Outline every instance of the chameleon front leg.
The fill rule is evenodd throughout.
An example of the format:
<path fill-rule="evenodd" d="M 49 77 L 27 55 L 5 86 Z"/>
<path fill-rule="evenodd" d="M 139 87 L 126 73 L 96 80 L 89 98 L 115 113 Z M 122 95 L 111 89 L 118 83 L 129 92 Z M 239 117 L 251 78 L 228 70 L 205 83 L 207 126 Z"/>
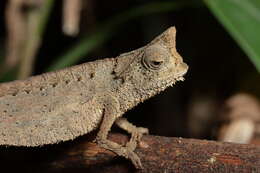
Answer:
<path fill-rule="evenodd" d="M 110 150 L 120 156 L 122 156 L 128 159 L 130 159 L 136 168 L 142 168 L 142 165 L 139 157 L 134 152 L 135 148 L 126 146 L 127 147 L 123 147 L 123 146 L 111 141 L 107 139 L 108 135 L 109 130 L 110 132 L 111 127 L 118 117 L 119 111 L 119 104 L 117 100 L 113 97 L 109 97 L 109 99 L 103 100 L 104 109 L 104 113 L 102 122 L 98 133 L 95 141 L 99 144 L 98 145 L 109 150 Z"/>
<path fill-rule="evenodd" d="M 129 142 L 126 145 L 127 147 L 132 148 L 133 151 L 136 147 L 137 145 L 137 142 L 140 142 L 143 135 L 144 134 L 148 134 L 149 132 L 147 128 L 139 127 L 137 127 L 131 123 L 125 118 L 120 117 L 120 118 L 117 119 L 115 123 L 121 128 L 131 134 L 131 138 Z"/>

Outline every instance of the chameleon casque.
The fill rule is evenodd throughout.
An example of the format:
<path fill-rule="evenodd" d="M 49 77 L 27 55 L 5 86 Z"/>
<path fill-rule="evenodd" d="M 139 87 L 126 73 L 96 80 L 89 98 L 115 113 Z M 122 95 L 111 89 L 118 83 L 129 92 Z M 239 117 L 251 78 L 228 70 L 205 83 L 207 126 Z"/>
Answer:
<path fill-rule="evenodd" d="M 134 153 L 134 151 L 143 134 L 148 133 L 148 129 L 134 126 L 125 119 L 121 117 L 123 113 L 137 105 L 139 103 L 159 93 L 179 80 L 184 80 L 183 75 L 187 72 L 188 67 L 183 61 L 181 56 L 177 53 L 175 45 L 175 39 L 176 31 L 175 27 L 171 27 L 164 32 L 147 45 L 131 52 L 122 54 L 115 58 L 104 59 L 86 63 L 57 71 L 43 74 L 29 78 L 25 80 L 19 80 L 0 84 L 0 145 L 11 146 L 41 146 L 47 144 L 52 144 L 73 139 L 77 137 L 88 133 L 96 129 L 99 129 L 95 140 L 100 146 L 110 150 L 121 156 L 130 159 L 137 169 L 142 167 L 139 157 Z M 131 134 L 131 139 L 124 147 L 107 139 L 108 132 L 114 123 Z"/>

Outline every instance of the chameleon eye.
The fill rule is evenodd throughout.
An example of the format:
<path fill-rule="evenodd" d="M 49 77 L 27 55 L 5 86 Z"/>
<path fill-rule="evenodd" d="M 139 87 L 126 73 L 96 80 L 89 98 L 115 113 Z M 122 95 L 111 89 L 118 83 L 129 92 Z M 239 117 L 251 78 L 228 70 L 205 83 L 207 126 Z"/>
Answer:
<path fill-rule="evenodd" d="M 158 68 L 163 62 L 164 61 L 159 61 L 153 60 L 155 61 L 151 61 L 150 65 L 151 63 L 151 67 L 152 66 L 156 68 Z"/>
<path fill-rule="evenodd" d="M 155 49 L 147 49 L 143 55 L 142 60 L 142 62 L 145 68 L 155 70 L 160 69 L 164 63 L 165 59 L 164 55 L 160 53 L 161 52 Z"/>

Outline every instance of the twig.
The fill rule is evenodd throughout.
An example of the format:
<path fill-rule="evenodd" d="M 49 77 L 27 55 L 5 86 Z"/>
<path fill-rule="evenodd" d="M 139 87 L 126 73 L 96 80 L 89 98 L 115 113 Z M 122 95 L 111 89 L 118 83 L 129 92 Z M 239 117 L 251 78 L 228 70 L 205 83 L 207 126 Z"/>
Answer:
<path fill-rule="evenodd" d="M 18 74 L 18 78 L 21 79 L 25 78 L 31 75 L 36 54 L 41 43 L 43 32 L 49 16 L 51 8 L 54 2 L 54 0 L 44 0 L 46 1 L 41 1 L 40 5 L 36 0 L 36 2 L 32 1 L 35 3 L 37 2 L 37 8 L 31 9 L 28 15 L 27 41 L 24 50 L 24 54 L 22 55 L 20 69 Z"/>
<path fill-rule="evenodd" d="M 5 71 L 7 71 L 17 65 L 19 61 L 20 54 L 23 48 L 25 39 L 26 29 L 26 20 L 23 14 L 21 9 L 23 5 L 23 0 L 9 0 L 6 7 L 5 16 L 6 28 L 7 32 L 6 45 L 5 66 L 4 67 Z M 4 71 L 1 72 L 4 73 Z"/>
<path fill-rule="evenodd" d="M 74 36 L 78 34 L 79 32 L 80 19 L 82 7 L 82 0 L 64 0 L 63 7 L 63 26 L 62 28 L 64 33 L 70 36 Z"/>

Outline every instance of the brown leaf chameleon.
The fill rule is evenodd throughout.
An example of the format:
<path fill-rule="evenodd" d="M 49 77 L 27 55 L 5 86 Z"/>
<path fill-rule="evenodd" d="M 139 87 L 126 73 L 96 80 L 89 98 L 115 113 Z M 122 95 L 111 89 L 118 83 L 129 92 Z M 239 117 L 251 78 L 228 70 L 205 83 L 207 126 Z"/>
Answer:
<path fill-rule="evenodd" d="M 187 72 L 188 67 L 183 61 L 181 56 L 177 53 L 175 45 L 175 39 L 176 31 L 175 27 L 171 27 L 145 46 L 114 58 L 99 60 L 75 66 L 54 72 L 47 73 L 29 78 L 25 80 L 19 80 L 0 84 L 0 145 L 11 146 L 39 146 L 47 144 L 52 144 L 73 139 L 77 137 L 88 133 L 96 129 L 100 129 L 95 140 L 99 145 L 114 152 L 120 156 L 130 159 L 136 168 L 142 168 L 141 161 L 134 151 L 143 134 L 148 134 L 148 129 L 134 126 L 125 119 L 121 117 L 123 113 L 137 105 L 139 103 L 159 93 L 168 87 L 173 85 L 176 81 L 183 80 L 183 75 Z M 107 139 L 108 132 L 114 123 L 131 134 L 131 139 L 124 147 Z"/>

